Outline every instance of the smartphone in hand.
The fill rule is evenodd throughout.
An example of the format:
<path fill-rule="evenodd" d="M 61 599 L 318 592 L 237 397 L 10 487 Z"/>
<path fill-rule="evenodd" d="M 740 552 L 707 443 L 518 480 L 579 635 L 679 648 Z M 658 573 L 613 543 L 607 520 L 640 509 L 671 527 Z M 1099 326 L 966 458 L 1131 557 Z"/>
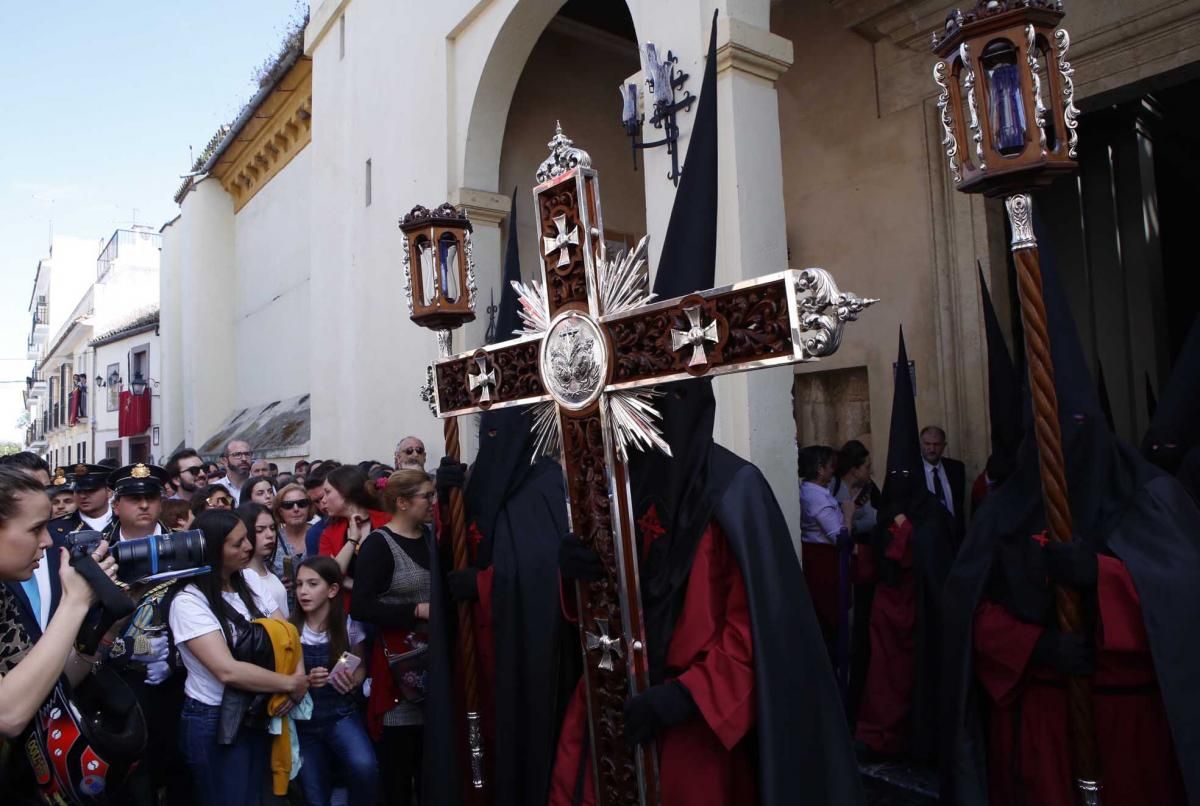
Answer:
<path fill-rule="evenodd" d="M 354 674 L 362 663 L 361 658 L 348 652 L 343 652 L 335 666 L 335 670 L 340 669 L 344 669 L 347 676 Z"/>

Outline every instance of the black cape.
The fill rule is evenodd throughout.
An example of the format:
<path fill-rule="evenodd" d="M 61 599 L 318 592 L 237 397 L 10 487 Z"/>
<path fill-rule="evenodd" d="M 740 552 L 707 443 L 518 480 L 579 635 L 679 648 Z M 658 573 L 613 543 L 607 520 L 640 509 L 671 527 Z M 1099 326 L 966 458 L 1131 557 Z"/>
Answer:
<path fill-rule="evenodd" d="M 549 459 L 539 459 L 521 485 L 507 497 L 480 549 L 481 559 L 493 566 L 491 607 L 495 650 L 494 690 L 495 697 L 492 793 L 495 806 L 521 806 L 546 803 L 563 716 L 581 670 L 577 634 L 563 617 L 559 599 L 558 560 L 559 545 L 568 528 L 561 466 Z"/>
<path fill-rule="evenodd" d="M 1175 479 L 1156 469 L 1109 431 L 1048 248 L 1042 247 L 1043 282 L 1059 402 L 1064 456 L 1075 533 L 1094 550 L 1115 556 L 1125 564 L 1140 598 L 1148 638 L 1190 804 L 1200 804 L 1200 650 L 1195 642 L 1200 625 L 1200 511 Z M 988 782 L 982 693 L 974 679 L 973 627 L 975 611 L 993 579 L 1006 544 L 1022 541 L 1045 528 L 1036 446 L 1030 429 L 1013 475 L 986 499 L 951 570 L 943 601 L 945 626 L 942 803 L 962 806 L 987 804 Z"/>

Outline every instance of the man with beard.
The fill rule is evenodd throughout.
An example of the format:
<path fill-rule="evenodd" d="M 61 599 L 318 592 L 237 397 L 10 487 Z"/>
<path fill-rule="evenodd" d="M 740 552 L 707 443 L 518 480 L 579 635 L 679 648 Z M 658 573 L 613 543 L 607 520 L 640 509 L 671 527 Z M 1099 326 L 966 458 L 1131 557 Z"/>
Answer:
<path fill-rule="evenodd" d="M 424 470 L 427 456 L 423 441 L 414 436 L 406 436 L 398 442 L 394 452 L 394 460 L 396 469 L 413 469 Z"/>
<path fill-rule="evenodd" d="M 851 804 L 864 800 L 835 680 L 783 514 L 760 470 L 712 442 L 715 406 L 710 380 L 666 384 L 655 404 L 662 414 L 662 433 L 673 454 L 635 453 L 629 460 L 632 504 L 642 556 L 640 579 L 651 685 L 624 704 L 625 739 L 631 744 L 657 742 L 663 806 L 722 804 Z M 662 299 L 711 287 L 715 273 L 717 197 L 716 46 L 714 25 L 686 165 L 671 216 L 653 291 Z M 568 709 L 555 762 L 550 804 L 593 804 L 595 789 L 586 741 L 586 709 L 581 686 Z M 595 580 L 606 572 L 598 556 L 574 537 L 564 541 L 559 562 L 564 579 Z"/>
<path fill-rule="evenodd" d="M 1107 425 L 1048 249 L 1041 247 L 1041 263 L 1063 455 L 1074 536 L 1070 543 L 1047 542 L 1036 442 L 1027 435 L 1015 473 L 985 500 L 946 584 L 945 753 L 941 801 L 959 806 L 1067 805 L 1077 802 L 1072 772 L 1066 684 L 1069 676 L 1090 675 L 1095 735 L 1098 744 L 1103 802 L 1123 805 L 1200 803 L 1200 727 L 1196 697 L 1200 658 L 1194 643 L 1200 624 L 1200 513 L 1176 480 L 1153 467 L 1115 437 Z M 1081 634 L 1059 632 L 1055 611 L 1055 585 L 1074 589 L 1080 595 L 1085 628 Z"/>
<path fill-rule="evenodd" d="M 1200 506 L 1200 316 L 1194 321 L 1152 415 L 1152 421 L 1142 442 L 1142 452 L 1146 459 L 1177 478 L 1196 502 Z"/>
<path fill-rule="evenodd" d="M 937 738 L 941 624 L 939 607 L 942 587 L 952 559 L 956 527 L 952 516 L 927 487 L 912 386 L 902 330 L 897 357 L 887 467 L 879 514 L 869 559 L 879 575 L 870 616 L 870 662 L 855 737 L 874 753 L 887 756 L 906 754 L 919 761 L 933 761 L 937 754 Z"/>
<path fill-rule="evenodd" d="M 190 448 L 182 448 L 170 457 L 165 467 L 169 480 L 175 491 L 172 498 L 191 502 L 197 493 L 204 495 L 209 482 L 205 464 L 197 451 Z"/>
<path fill-rule="evenodd" d="M 557 573 L 559 545 L 568 527 L 561 467 L 548 457 L 532 461 L 535 440 L 526 410 L 504 409 L 481 413 L 479 448 L 464 494 L 470 535 L 475 545 L 473 567 L 449 574 L 448 587 L 458 601 L 476 602 L 474 617 L 483 687 L 482 694 L 489 788 L 494 806 L 521 806 L 546 803 L 553 759 L 566 704 L 579 675 L 578 637 L 560 612 Z M 500 303 L 496 319 L 495 338 L 508 339 L 520 326 L 517 295 L 511 283 L 520 279 L 516 194 L 515 190 L 510 215 Z"/>
<path fill-rule="evenodd" d="M 234 508 L 240 504 L 240 493 L 242 486 L 250 476 L 253 454 L 250 446 L 246 441 L 234 439 L 228 442 L 222 456 L 226 464 L 225 476 L 214 480 L 210 478 L 209 483 L 222 485 L 227 489 L 234 500 Z"/>

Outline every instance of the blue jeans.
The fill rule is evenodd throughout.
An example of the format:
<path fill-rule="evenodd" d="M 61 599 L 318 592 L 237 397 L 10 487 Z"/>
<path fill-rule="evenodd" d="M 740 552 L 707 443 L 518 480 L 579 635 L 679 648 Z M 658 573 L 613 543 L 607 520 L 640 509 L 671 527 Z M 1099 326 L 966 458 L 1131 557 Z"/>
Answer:
<path fill-rule="evenodd" d="M 308 806 L 328 806 L 333 786 L 332 775 L 334 768 L 340 771 L 340 779 L 345 782 L 350 806 L 374 806 L 377 800 L 378 770 L 375 753 L 360 715 L 352 713 L 335 719 L 318 721 L 312 724 L 296 723 L 303 762 L 299 774 L 300 783 Z"/>
<path fill-rule="evenodd" d="M 187 697 L 180 718 L 180 751 L 192 773 L 194 802 L 199 806 L 230 806 L 234 804 L 258 804 L 267 786 L 267 777 L 270 764 L 270 738 L 266 731 L 242 727 L 232 745 L 219 745 L 216 741 L 220 706 L 210 706 Z"/>

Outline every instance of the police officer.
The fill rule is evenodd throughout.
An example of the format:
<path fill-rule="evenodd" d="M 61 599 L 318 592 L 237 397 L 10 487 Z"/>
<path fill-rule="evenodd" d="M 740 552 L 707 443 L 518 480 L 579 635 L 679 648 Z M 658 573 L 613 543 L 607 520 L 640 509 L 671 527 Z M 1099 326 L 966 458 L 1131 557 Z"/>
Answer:
<path fill-rule="evenodd" d="M 135 691 L 147 722 L 148 740 L 145 760 L 130 780 L 119 800 L 140 806 L 158 803 L 157 793 L 165 786 L 168 790 L 167 803 L 190 803 L 189 773 L 178 751 L 178 719 L 182 708 L 184 673 L 170 644 L 164 600 L 169 586 L 167 582 L 144 592 L 130 621 L 109 650 L 109 659 Z M 159 520 L 164 485 L 169 479 L 164 468 L 143 463 L 134 463 L 110 472 L 106 483 L 113 492 L 113 519 L 103 532 L 110 545 L 170 532 Z"/>
<path fill-rule="evenodd" d="M 64 545 L 65 536 L 72 531 L 91 530 L 103 532 L 109 525 L 112 519 L 108 481 L 112 469 L 99 465 L 81 463 L 65 469 L 65 480 L 73 485 L 76 507 L 74 513 L 51 520 L 47 526 L 55 545 Z"/>
<path fill-rule="evenodd" d="M 159 520 L 164 486 L 169 480 L 166 471 L 159 466 L 136 463 L 111 471 L 107 479 L 107 485 L 113 492 L 113 518 L 103 533 L 112 546 L 119 540 L 128 540 L 170 532 Z"/>

